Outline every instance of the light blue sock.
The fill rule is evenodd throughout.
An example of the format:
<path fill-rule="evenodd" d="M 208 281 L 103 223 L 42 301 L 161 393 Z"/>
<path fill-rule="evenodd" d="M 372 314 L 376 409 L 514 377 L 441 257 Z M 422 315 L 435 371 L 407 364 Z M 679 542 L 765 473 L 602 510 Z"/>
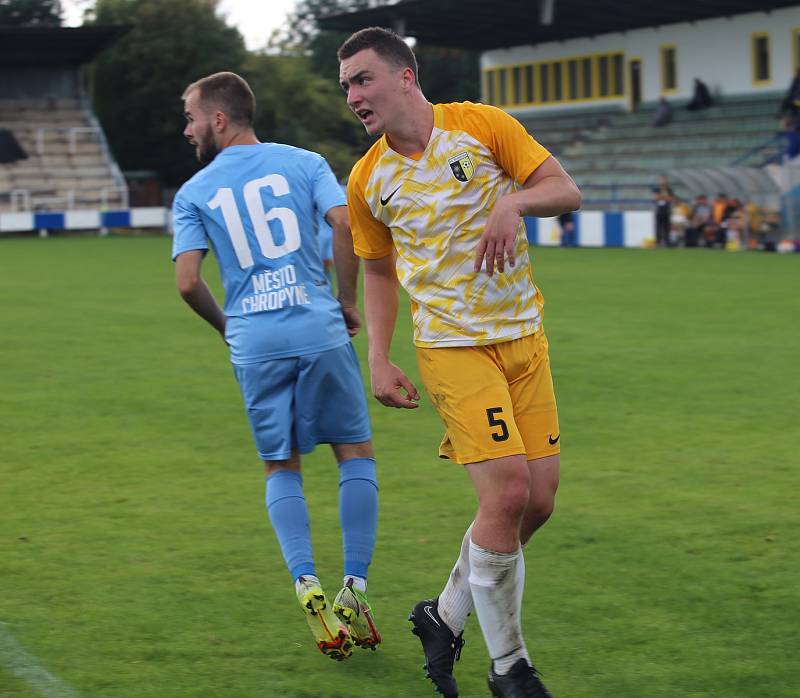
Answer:
<path fill-rule="evenodd" d="M 312 552 L 308 511 L 302 488 L 302 477 L 300 473 L 286 470 L 281 470 L 268 477 L 266 481 L 266 506 L 269 517 L 278 539 L 287 566 L 294 580 L 303 575 L 316 575 Z"/>
<path fill-rule="evenodd" d="M 378 490 L 375 460 L 371 458 L 356 458 L 339 463 L 340 472 L 339 509 L 343 540 L 344 562 L 344 574 L 365 578 L 372 558 L 376 537 L 378 506 Z"/>

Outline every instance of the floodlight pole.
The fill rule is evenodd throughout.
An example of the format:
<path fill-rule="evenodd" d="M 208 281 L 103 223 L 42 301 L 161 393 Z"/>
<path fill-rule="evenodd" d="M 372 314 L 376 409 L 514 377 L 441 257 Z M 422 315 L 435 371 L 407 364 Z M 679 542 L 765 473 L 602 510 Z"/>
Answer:
<path fill-rule="evenodd" d="M 554 18 L 555 0 L 540 0 L 540 24 L 547 26 L 552 25 Z"/>

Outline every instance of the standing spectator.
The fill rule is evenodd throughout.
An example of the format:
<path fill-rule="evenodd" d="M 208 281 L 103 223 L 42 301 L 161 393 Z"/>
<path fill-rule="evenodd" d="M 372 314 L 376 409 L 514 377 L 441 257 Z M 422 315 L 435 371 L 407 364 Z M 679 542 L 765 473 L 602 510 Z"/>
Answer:
<path fill-rule="evenodd" d="M 673 199 L 673 192 L 669 186 L 667 178 L 662 176 L 659 181 L 659 185 L 653 188 L 653 198 L 655 205 L 656 245 L 663 247 L 669 246 L 671 221 L 671 211 Z"/>
<path fill-rule="evenodd" d="M 671 105 L 666 98 L 662 96 L 659 100 L 652 124 L 655 127 L 661 127 L 666 125 L 671 122 L 673 117 Z"/>
<path fill-rule="evenodd" d="M 709 203 L 706 195 L 702 194 L 696 197 L 695 203 L 691 211 L 689 222 L 689 226 L 686 231 L 685 242 L 685 247 L 697 247 L 700 238 L 704 237 L 709 226 L 713 227 L 712 207 Z"/>
<path fill-rule="evenodd" d="M 575 222 L 573 212 L 567 212 L 558 216 L 558 220 L 561 228 L 561 239 L 560 243 L 562 247 L 572 247 L 576 246 L 575 231 Z"/>
<path fill-rule="evenodd" d="M 798 125 L 795 117 L 786 114 L 781 120 L 779 133 L 782 143 L 781 153 L 774 160 L 785 161 L 790 160 L 796 157 L 800 152 L 800 133 L 798 130 Z"/>
<path fill-rule="evenodd" d="M 700 110 L 705 109 L 711 106 L 713 102 L 710 92 L 706 84 L 698 78 L 694 78 L 694 91 L 692 99 L 686 106 L 686 110 Z"/>
<path fill-rule="evenodd" d="M 788 116 L 795 120 L 800 114 L 800 67 L 798 67 L 787 91 L 782 101 L 779 116 Z"/>

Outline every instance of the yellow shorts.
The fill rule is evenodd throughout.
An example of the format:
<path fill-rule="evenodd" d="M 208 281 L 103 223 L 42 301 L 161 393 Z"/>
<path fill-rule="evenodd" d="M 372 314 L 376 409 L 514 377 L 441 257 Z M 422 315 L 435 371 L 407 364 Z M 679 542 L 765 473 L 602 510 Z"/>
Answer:
<path fill-rule="evenodd" d="M 439 450 L 440 457 L 452 459 L 461 465 L 512 455 L 525 454 L 529 460 L 557 454 L 560 450 L 560 433 L 548 351 L 548 344 L 544 330 L 533 335 L 492 345 L 437 348 L 415 348 L 421 376 L 430 397 L 445 425 L 446 432 Z"/>

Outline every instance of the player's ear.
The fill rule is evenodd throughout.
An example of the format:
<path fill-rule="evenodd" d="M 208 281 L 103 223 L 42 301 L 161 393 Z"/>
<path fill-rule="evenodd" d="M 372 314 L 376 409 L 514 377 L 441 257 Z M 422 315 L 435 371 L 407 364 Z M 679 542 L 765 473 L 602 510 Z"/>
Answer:
<path fill-rule="evenodd" d="M 224 112 L 220 111 L 215 111 L 213 119 L 214 130 L 219 133 L 223 131 L 227 128 L 229 120 L 227 116 Z"/>
<path fill-rule="evenodd" d="M 413 70 L 407 67 L 403 71 L 402 75 L 403 87 L 405 90 L 409 90 L 415 86 L 416 82 Z"/>

